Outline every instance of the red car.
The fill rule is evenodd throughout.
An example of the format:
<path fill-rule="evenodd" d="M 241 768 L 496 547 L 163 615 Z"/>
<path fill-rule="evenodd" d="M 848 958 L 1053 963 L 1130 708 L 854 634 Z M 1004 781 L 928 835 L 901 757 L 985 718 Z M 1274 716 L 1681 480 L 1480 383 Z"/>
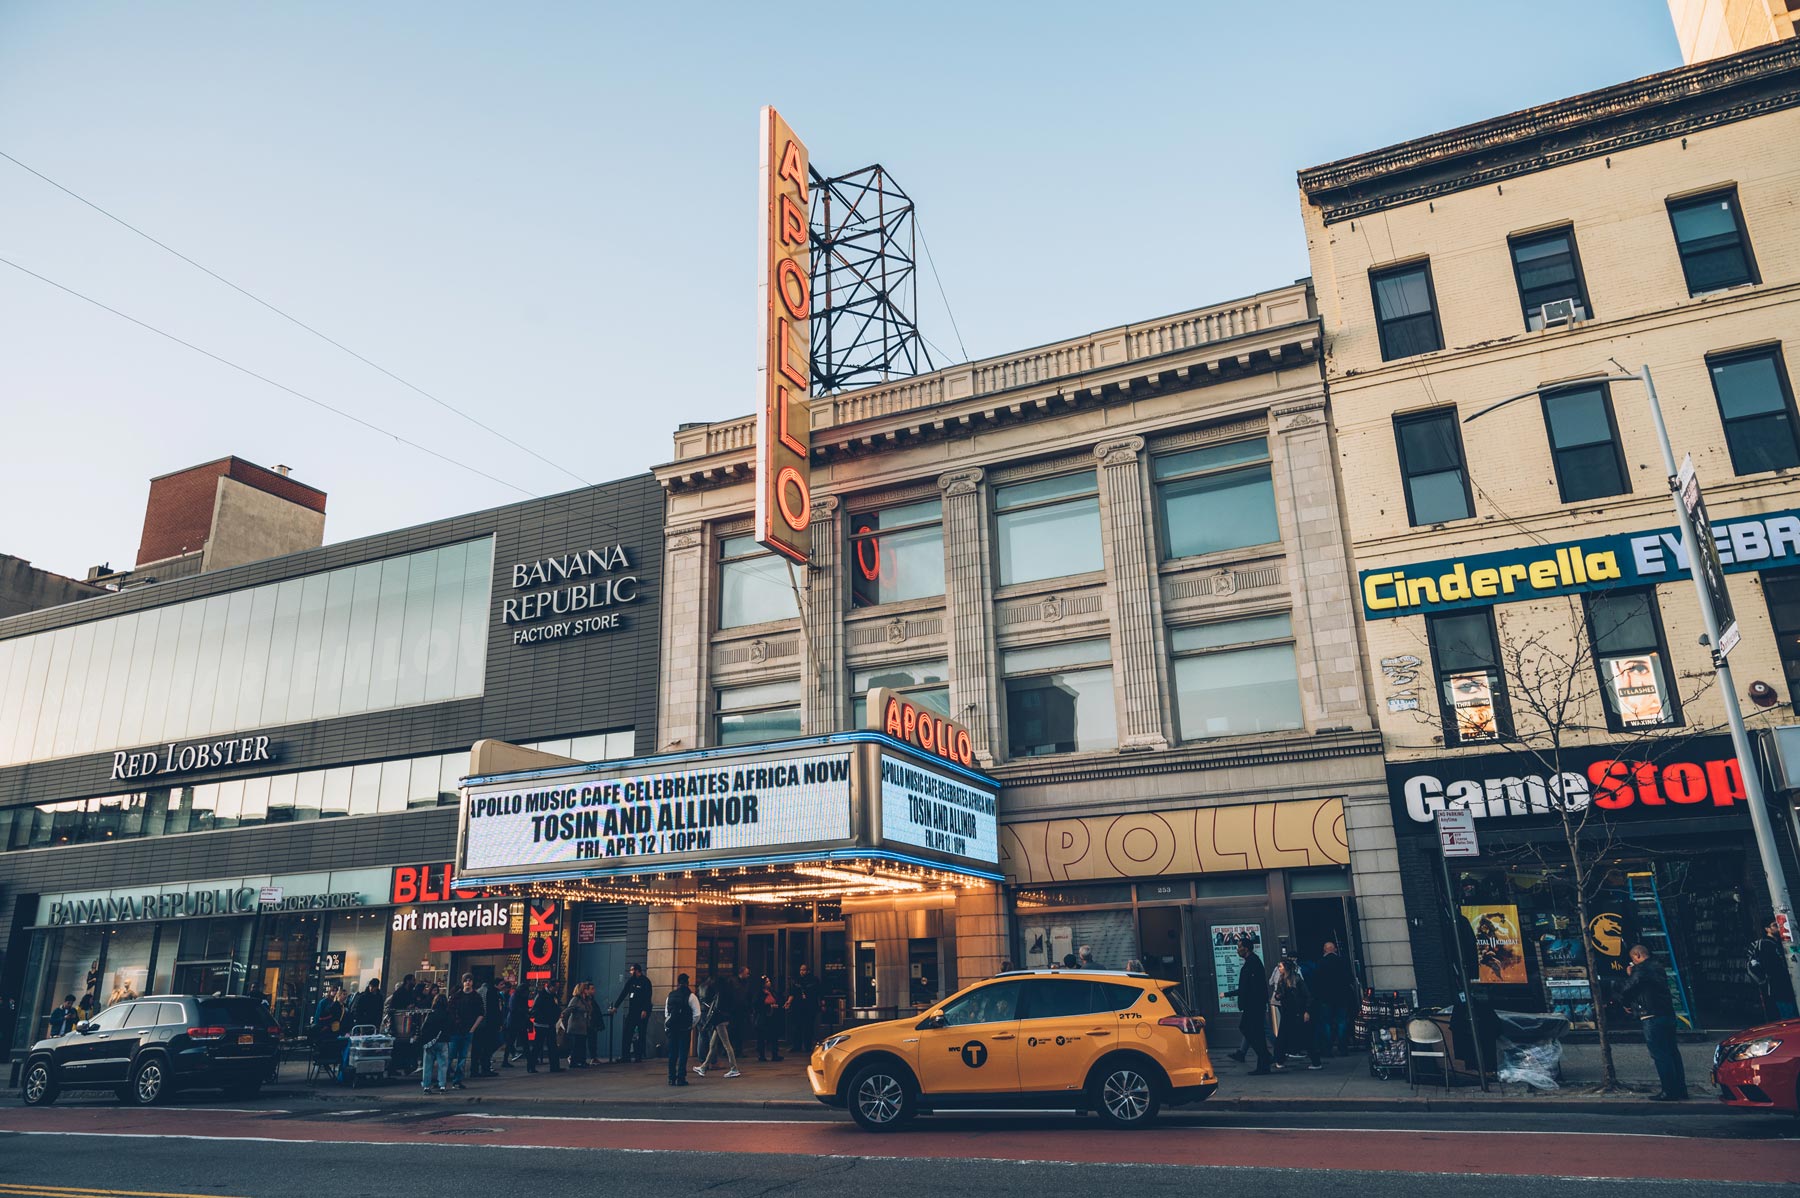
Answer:
<path fill-rule="evenodd" d="M 1713 1078 L 1719 1089 L 1721 1102 L 1732 1106 L 1800 1114 L 1800 1019 L 1790 1019 L 1742 1031 L 1726 1038 L 1715 1048 Z"/>

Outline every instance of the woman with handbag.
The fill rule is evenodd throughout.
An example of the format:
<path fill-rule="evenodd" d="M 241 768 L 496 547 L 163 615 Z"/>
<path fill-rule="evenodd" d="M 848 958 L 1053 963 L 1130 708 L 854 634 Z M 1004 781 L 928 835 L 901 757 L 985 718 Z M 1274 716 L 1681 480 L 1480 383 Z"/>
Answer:
<path fill-rule="evenodd" d="M 589 1066 L 586 1058 L 589 1030 L 593 1014 L 593 1000 L 587 993 L 589 986 L 585 982 L 574 985 L 570 998 L 563 1010 L 558 1026 L 558 1043 L 567 1051 L 569 1068 L 585 1068 Z"/>

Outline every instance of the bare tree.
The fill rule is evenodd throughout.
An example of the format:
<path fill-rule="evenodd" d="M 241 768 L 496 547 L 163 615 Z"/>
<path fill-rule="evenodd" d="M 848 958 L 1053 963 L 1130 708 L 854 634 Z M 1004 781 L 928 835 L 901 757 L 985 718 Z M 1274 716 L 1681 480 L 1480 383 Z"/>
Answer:
<path fill-rule="evenodd" d="M 1620 841 L 1618 822 L 1592 799 L 1584 768 L 1573 765 L 1571 754 L 1603 742 L 1626 759 L 1655 764 L 1689 738 L 1715 730 L 1692 722 L 1700 699 L 1714 682 L 1712 671 L 1676 675 L 1672 664 L 1653 651 L 1612 655 L 1600 650 L 1640 614 L 1648 590 L 1590 595 L 1591 628 L 1580 598 L 1566 597 L 1567 621 L 1557 621 L 1553 603 L 1495 607 L 1497 659 L 1462 673 L 1446 670 L 1446 687 L 1435 696 L 1442 716 L 1419 707 L 1418 718 L 1435 727 L 1453 729 L 1458 745 L 1499 747 L 1526 756 L 1549 785 L 1512 797 L 1532 812 L 1555 816 L 1560 835 L 1548 844 L 1530 843 L 1516 852 L 1551 868 L 1567 867 L 1573 886 L 1580 939 L 1592 994 L 1607 1091 L 1619 1086 L 1606 1022 L 1601 963 L 1590 934 L 1593 904 Z M 1488 645 L 1437 645 L 1438 653 L 1470 661 L 1489 656 Z M 1449 894 L 1452 920 L 1458 919 L 1455 894 Z"/>

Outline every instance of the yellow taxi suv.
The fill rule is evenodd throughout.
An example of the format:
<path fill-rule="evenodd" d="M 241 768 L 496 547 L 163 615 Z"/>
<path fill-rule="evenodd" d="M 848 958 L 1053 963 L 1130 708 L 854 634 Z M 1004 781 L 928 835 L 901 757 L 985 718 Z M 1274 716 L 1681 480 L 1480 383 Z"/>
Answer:
<path fill-rule="evenodd" d="M 894 1131 L 922 1112 L 980 1109 L 1088 1111 L 1115 1129 L 1151 1124 L 1162 1107 L 1203 1101 L 1218 1088 L 1208 1053 L 1204 1020 L 1189 1009 L 1173 983 L 1134 973 L 1089 969 L 1009 972 L 965 988 L 918 1016 L 852 1028 L 827 1038 L 813 1053 L 807 1072 L 813 1094 L 825 1105 L 847 1109 L 862 1129 Z"/>

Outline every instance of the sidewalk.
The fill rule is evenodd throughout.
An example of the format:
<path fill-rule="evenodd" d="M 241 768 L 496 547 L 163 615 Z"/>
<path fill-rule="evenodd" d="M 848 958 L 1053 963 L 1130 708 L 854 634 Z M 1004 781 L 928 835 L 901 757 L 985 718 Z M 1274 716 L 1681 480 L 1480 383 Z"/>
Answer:
<path fill-rule="evenodd" d="M 1385 1081 L 1371 1076 L 1364 1055 L 1326 1059 L 1324 1069 L 1310 1072 L 1303 1061 L 1292 1063 L 1287 1071 L 1269 1076 L 1247 1076 L 1252 1065 L 1235 1063 L 1224 1050 L 1213 1052 L 1220 1090 L 1202 1109 L 1337 1111 L 1389 1109 L 1556 1111 L 1574 1113 L 1648 1107 L 1645 1098 L 1656 1089 L 1655 1074 L 1643 1045 L 1615 1046 L 1615 1061 L 1624 1093 L 1599 1094 L 1600 1056 L 1597 1045 L 1565 1045 L 1561 1088 L 1541 1093 L 1520 1085 L 1494 1085 L 1485 1093 L 1471 1082 L 1460 1083 L 1447 1094 L 1441 1085 L 1421 1085 L 1416 1091 L 1401 1077 Z M 690 1075 L 688 1088 L 670 1089 L 664 1062 L 600 1064 L 586 1069 L 529 1075 L 521 1065 L 501 1072 L 499 1078 L 470 1080 L 467 1089 L 440 1096 L 422 1094 L 416 1078 L 351 1087 L 322 1083 L 308 1088 L 302 1063 L 285 1064 L 282 1080 L 265 1091 L 268 1096 L 312 1094 L 356 1103 L 433 1102 L 720 1108 L 817 1111 L 824 1109 L 811 1096 L 801 1060 L 791 1055 L 780 1064 L 739 1061 L 743 1076 L 730 1080 L 713 1071 L 703 1078 Z M 1690 1107 L 1664 1106 L 1663 1111 L 1715 1107 L 1710 1079 L 1712 1044 L 1682 1044 L 1691 1097 Z"/>

